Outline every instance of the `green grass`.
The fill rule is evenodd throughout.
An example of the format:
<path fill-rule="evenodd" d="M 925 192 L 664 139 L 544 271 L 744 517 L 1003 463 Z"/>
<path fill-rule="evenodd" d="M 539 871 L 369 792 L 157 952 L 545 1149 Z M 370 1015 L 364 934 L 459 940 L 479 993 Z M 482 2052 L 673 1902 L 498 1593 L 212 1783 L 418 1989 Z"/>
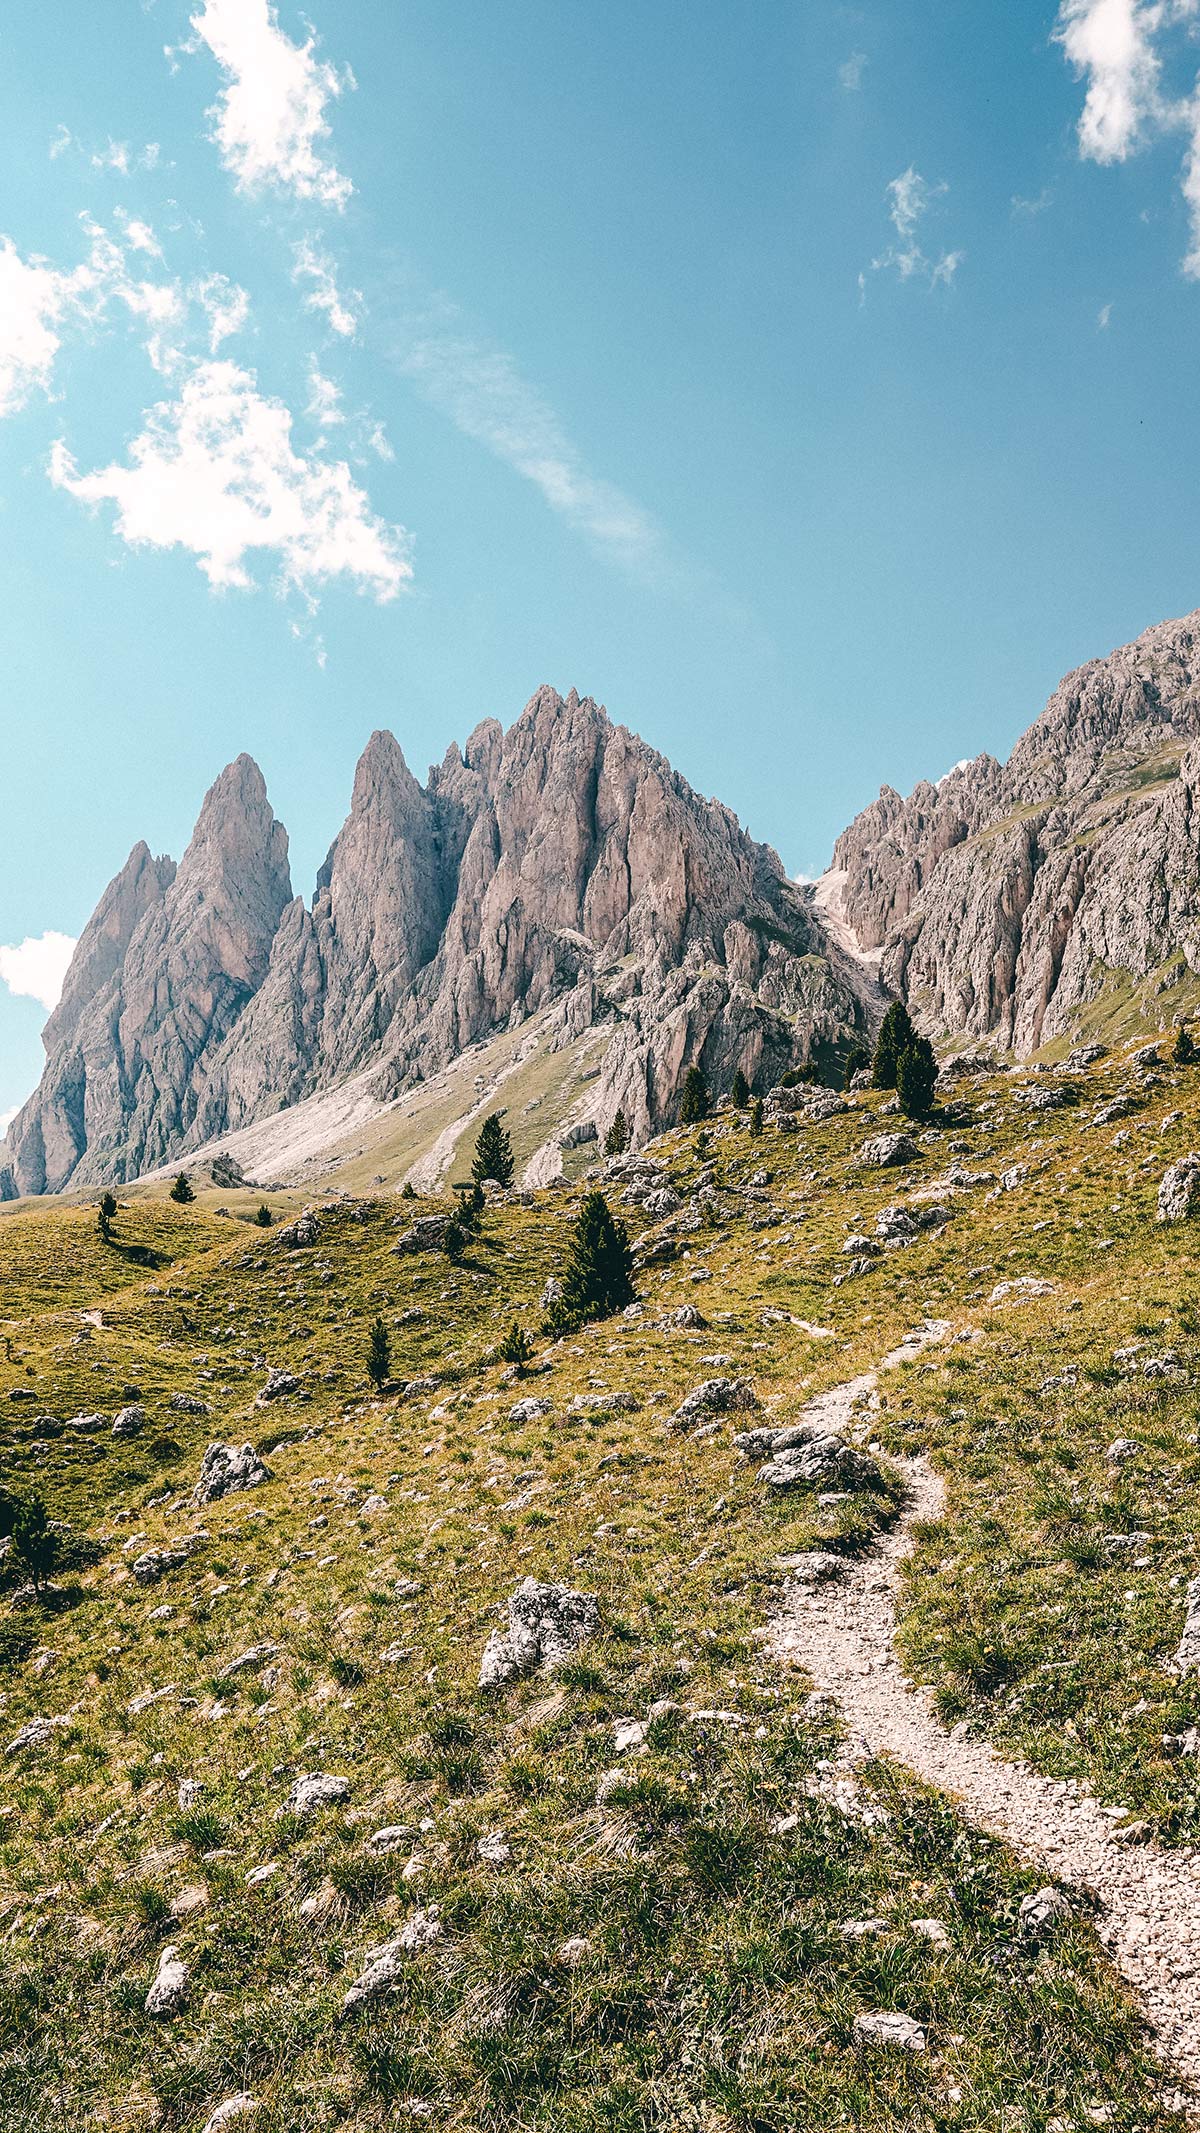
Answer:
<path fill-rule="evenodd" d="M 1084 1122 L 1124 1076 L 1106 1061 L 1075 1112 L 1020 1112 L 1009 1075 L 964 1091 L 962 1121 L 924 1144 L 919 1175 L 862 1173 L 852 1158 L 878 1123 L 877 1095 L 823 1125 L 755 1141 L 723 1117 L 710 1129 L 718 1186 L 768 1169 L 774 1222 L 758 1229 L 732 1197 L 671 1266 L 642 1278 L 646 1313 L 537 1350 L 552 1367 L 506 1383 L 492 1349 L 514 1316 L 536 1332 L 543 1284 L 559 1269 L 576 1197 L 559 1191 L 491 1213 L 462 1265 L 395 1256 L 397 1201 L 325 1209 L 310 1251 L 143 1191 L 121 1195 L 116 1249 L 101 1246 L 89 1210 L 41 1205 L 0 1217 L 1 1473 L 103 1548 L 46 1607 L 0 1608 L 0 1748 L 35 1714 L 70 1716 L 46 1749 L 6 1759 L 0 1815 L 0 2128 L 192 2132 L 225 2094 L 260 2095 L 259 2133 L 431 2123 L 461 2133 L 663 2128 L 745 2133 L 825 2126 L 1042 2133 L 1169 2124 L 1135 2016 L 1083 1917 L 1040 1948 L 1014 1930 L 1018 1904 L 1038 1878 L 896 1770 L 869 1764 L 859 1780 L 866 1817 L 831 1805 L 820 1778 L 836 1737 L 800 1679 L 766 1660 L 759 1637 L 786 1555 L 816 1544 L 856 1550 L 894 1513 L 886 1493 L 823 1508 L 807 1493 L 767 1501 L 729 1442 L 739 1418 L 696 1440 L 668 1422 L 683 1392 L 718 1369 L 752 1377 L 769 1418 L 788 1419 L 808 1395 L 870 1366 L 927 1312 L 973 1334 L 889 1375 L 873 1432 L 887 1450 L 928 1450 L 948 1478 L 946 1521 L 922 1534 L 908 1585 L 905 1650 L 951 1716 L 1149 1818 L 1167 1843 L 1200 1834 L 1193 1762 L 1162 1753 L 1161 1736 L 1200 1720 L 1200 1695 L 1165 1672 L 1195 1561 L 1196 1393 L 1200 1356 L 1189 1231 L 1155 1227 L 1154 1194 L 1165 1162 L 1200 1140 L 1200 1076 L 1171 1075 L 1115 1137 Z M 559 1674 L 485 1697 L 475 1688 L 482 1645 L 524 1575 L 561 1579 L 601 1596 L 603 1634 Z M 951 1222 L 841 1285 L 843 1236 L 945 1173 L 955 1141 L 970 1170 L 1027 1169 L 1016 1190 L 955 1196 Z M 339 2019 L 366 1952 L 432 1904 L 444 1933 L 368 2015 Z M 195 1513 L 185 1501 L 206 1443 L 250 1438 L 268 1457 L 274 1481 Z M 854 2014 L 892 2006 L 927 2025 L 929 2052 L 901 2062 L 855 2049 Z M 40 1434 L 36 1416 L 115 1411 L 135 1386 L 150 1418 L 141 1438 Z M 390 1326 L 396 1379 L 434 1378 L 434 1390 L 372 1398 L 363 1373 L 368 1325 L 378 1310 Z M 159 1949 L 171 1940 L 192 1970 L 186 2012 L 163 2023 L 142 2012 Z M 314 1769 L 349 1777 L 349 1800 L 306 1821 L 279 1814 L 294 1775 Z M 208 1535 L 184 1568 L 146 1590 L 131 1575 L 133 1554 L 201 1526 Z M 1115 1348 L 1178 1351 L 1179 1381 L 1135 1379 L 1112 1364 Z M 255 1408 L 265 1360 L 297 1372 L 308 1397 Z M 663 1701 L 643 1755 L 617 1756 L 612 1725 Z M 993 1285 L 1023 1273 L 1054 1280 L 1052 1297 L 992 1308 Z M 691 1136 L 671 1134 L 655 1150 L 686 1189 L 701 1168 Z M 659 1313 L 698 1301 L 709 1331 L 660 1330 Z M 552 1415 L 514 1425 L 508 1409 L 530 1391 L 553 1398 Z M 377 1857 L 366 1840 L 385 1823 L 412 1831 L 400 1850 Z M 228 1662 L 265 1639 L 279 1652 L 224 1680 Z M 1119 1473 L 1104 1458 L 1119 1434 L 1144 1447 Z M 512 1859 L 488 1866 L 476 1842 L 499 1828 Z M 846 1942 L 842 1922 L 875 1915 L 883 1935 Z M 930 1916 L 946 1926 L 944 1949 L 911 1931 Z M 203 1398 L 207 1416 L 172 1411 L 175 1392 Z M 605 1392 L 634 1394 L 636 1414 L 602 1404 Z"/>

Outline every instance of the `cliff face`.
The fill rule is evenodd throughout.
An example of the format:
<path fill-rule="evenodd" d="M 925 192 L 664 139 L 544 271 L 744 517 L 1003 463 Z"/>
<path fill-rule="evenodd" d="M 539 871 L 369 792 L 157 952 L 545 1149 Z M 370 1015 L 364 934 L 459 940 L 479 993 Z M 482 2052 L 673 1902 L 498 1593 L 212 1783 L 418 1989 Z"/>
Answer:
<path fill-rule="evenodd" d="M 886 989 L 904 994 L 920 1019 L 938 1033 L 990 1036 L 1024 1053 L 1071 1030 L 1105 993 L 1126 983 L 1161 983 L 1164 1019 L 1171 1019 L 1171 992 L 1200 968 L 1200 615 L 1152 628 L 1135 643 L 1068 676 L 1003 767 L 986 756 L 959 767 L 937 786 L 920 784 L 907 801 L 887 788 L 839 839 L 833 861 L 837 906 L 865 949 L 877 951 Z"/>
<path fill-rule="evenodd" d="M 9 1191 L 35 1192 L 127 1179 L 368 1067 L 383 1099 L 438 1070 L 474 1041 L 554 1007 L 563 1043 L 600 1021 L 614 1025 L 596 1105 L 623 1103 L 637 1130 L 667 1117 L 685 1065 L 697 1060 L 717 1077 L 781 1068 L 868 1029 L 877 1004 L 873 983 L 834 940 L 772 852 L 747 837 L 727 808 L 699 798 L 664 760 L 590 701 L 541 689 L 507 734 L 488 720 L 419 786 L 391 735 L 375 734 L 359 763 L 350 813 L 321 871 L 312 905 L 291 897 L 285 831 L 272 817 L 260 772 L 243 756 L 216 781 L 179 870 L 138 848 L 102 900 L 77 949 L 61 1003 L 46 1029 L 47 1066 L 39 1089 L 8 1130 Z"/>

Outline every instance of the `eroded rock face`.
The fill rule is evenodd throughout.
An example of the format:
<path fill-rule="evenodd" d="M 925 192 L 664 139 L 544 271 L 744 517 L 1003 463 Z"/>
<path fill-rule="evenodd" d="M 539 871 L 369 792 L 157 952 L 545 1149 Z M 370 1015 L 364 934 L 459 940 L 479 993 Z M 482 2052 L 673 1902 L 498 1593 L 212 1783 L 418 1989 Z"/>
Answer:
<path fill-rule="evenodd" d="M 590 700 L 540 689 L 508 732 L 487 720 L 419 786 L 390 734 L 373 735 L 358 767 L 350 813 L 321 870 L 311 907 L 291 895 L 285 832 L 271 815 L 260 771 L 243 756 L 213 786 L 179 871 L 138 847 L 86 928 L 46 1038 L 48 1057 L 41 1087 L 9 1130 L 4 1190 L 26 1192 L 125 1180 L 364 1069 L 375 1069 L 375 1093 L 385 1101 L 445 1066 L 470 1044 L 555 1006 L 554 1042 L 569 1043 L 600 1022 L 612 1033 L 590 1109 L 605 1119 L 620 1105 L 637 1136 L 671 1116 L 685 1065 L 697 1061 L 718 1087 L 737 1068 L 768 1081 L 822 1043 L 867 1035 L 880 1005 L 875 979 L 838 943 L 772 851 L 748 837 L 728 809 L 699 797 L 658 755 Z M 595 1131 L 590 1114 L 570 1126 L 578 1138 Z"/>
<path fill-rule="evenodd" d="M 881 975 L 931 1030 L 991 1037 L 1023 1053 L 1070 1031 L 1081 1013 L 1119 975 L 1142 982 L 1178 958 L 1200 971 L 1200 908 L 1196 896 L 1200 778 L 1200 616 L 1152 628 L 1134 643 L 1069 675 L 1003 767 L 987 755 L 959 766 L 936 785 L 921 783 L 906 800 L 887 787 L 837 841 L 830 892 L 865 950 L 881 950 Z"/>

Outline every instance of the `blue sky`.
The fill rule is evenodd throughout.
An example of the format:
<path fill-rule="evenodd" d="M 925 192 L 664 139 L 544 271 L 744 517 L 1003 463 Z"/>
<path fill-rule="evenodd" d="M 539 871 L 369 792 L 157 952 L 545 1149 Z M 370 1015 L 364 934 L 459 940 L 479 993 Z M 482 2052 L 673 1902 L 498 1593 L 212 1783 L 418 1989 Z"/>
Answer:
<path fill-rule="evenodd" d="M 347 806 L 355 759 L 373 726 L 390 725 L 418 774 L 485 715 L 510 721 L 541 681 L 594 694 L 777 847 L 792 871 L 818 871 L 837 831 L 885 780 L 903 788 L 985 747 L 1004 754 L 1065 669 L 1200 601 L 1195 368 L 1200 280 L 1200 0 L 1012 0 L 1001 10 L 942 0 L 754 2 L 483 0 L 316 0 L 308 17 L 288 0 L 59 0 L 54 9 L 9 11 L 0 43 L 0 637 L 5 668 L 0 856 L 0 1117 L 32 1089 L 60 957 L 136 838 L 180 855 L 206 785 L 235 752 L 254 753 L 292 838 L 294 885 L 305 892 Z"/>

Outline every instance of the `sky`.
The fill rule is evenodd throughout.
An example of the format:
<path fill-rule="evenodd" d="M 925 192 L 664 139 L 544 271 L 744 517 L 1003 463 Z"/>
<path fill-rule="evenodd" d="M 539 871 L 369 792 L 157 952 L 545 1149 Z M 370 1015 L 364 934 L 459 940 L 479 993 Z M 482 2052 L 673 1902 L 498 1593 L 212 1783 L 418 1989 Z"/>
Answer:
<path fill-rule="evenodd" d="M 207 785 L 241 749 L 255 755 L 291 837 L 294 886 L 305 894 L 348 805 L 355 760 L 375 726 L 391 727 L 418 775 L 485 716 L 510 722 L 541 683 L 593 695 L 776 848 L 793 874 L 820 872 L 837 833 L 886 781 L 902 790 L 985 748 L 1003 756 L 1069 668 L 1200 602 L 1195 368 L 1200 307 L 1200 0 L 879 0 L 851 7 L 828 0 L 505 0 L 311 0 L 58 0 L 52 9 L 7 10 L 0 45 L 0 1125 L 37 1082 L 43 1025 L 76 936 L 135 841 L 180 856 Z"/>

